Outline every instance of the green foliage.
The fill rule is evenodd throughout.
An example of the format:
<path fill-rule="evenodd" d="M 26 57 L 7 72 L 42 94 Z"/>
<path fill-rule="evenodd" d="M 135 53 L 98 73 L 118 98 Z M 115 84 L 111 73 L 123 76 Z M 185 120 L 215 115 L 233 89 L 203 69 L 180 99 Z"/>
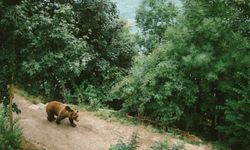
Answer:
<path fill-rule="evenodd" d="M 249 31 L 249 27 L 239 28 L 234 25 L 242 26 L 247 19 L 243 10 L 249 5 L 244 4 L 239 5 L 237 2 L 223 1 L 210 3 L 202 1 L 190 1 L 185 2 L 185 10 L 186 14 L 182 26 L 185 26 L 185 30 L 181 30 L 192 34 L 186 43 L 193 43 L 191 44 L 186 44 L 184 48 L 190 47 L 186 54 L 182 51 L 178 52 L 184 61 L 186 74 L 191 73 L 192 77 L 190 79 L 198 85 L 199 89 L 199 93 L 197 98 L 197 102 L 191 110 L 197 109 L 193 113 L 184 115 L 183 119 L 189 125 L 185 128 L 205 133 L 205 135 L 210 136 L 210 138 L 223 140 L 233 148 L 237 146 L 237 149 L 248 149 L 249 142 L 248 122 L 245 117 L 250 114 L 247 108 L 241 107 L 241 111 L 237 111 L 239 106 L 249 106 L 249 95 L 247 94 L 249 90 L 249 48 L 250 44 L 249 39 L 244 33 Z M 188 116 L 192 116 L 193 119 L 186 120 Z M 176 43 L 180 43 L 180 39 L 175 39 Z M 223 13 L 226 9 L 227 13 Z M 195 30 L 195 34 L 191 32 Z"/>
<path fill-rule="evenodd" d="M 224 144 L 220 142 L 216 141 L 214 142 L 212 142 L 213 148 L 214 146 L 216 150 L 229 150 L 230 148 Z"/>
<path fill-rule="evenodd" d="M 77 36 L 86 40 L 88 44 L 92 47 L 90 53 L 93 58 L 87 65 L 87 67 L 76 80 L 74 81 L 78 83 L 77 86 L 82 86 L 81 90 L 75 90 L 73 91 L 75 95 L 86 92 L 87 96 L 89 94 L 96 99 L 100 101 L 108 96 L 110 88 L 122 78 L 128 72 L 127 69 L 131 66 L 131 62 L 133 57 L 136 53 L 135 48 L 135 43 L 132 35 L 130 34 L 123 21 L 120 20 L 115 5 L 107 0 L 97 0 L 95 1 L 83 1 L 80 3 L 74 5 L 74 10 L 78 16 L 78 22 L 76 25 L 79 29 Z M 90 97 L 84 100 L 87 100 L 87 102 Z"/>
<path fill-rule="evenodd" d="M 137 11 L 136 18 L 137 26 L 141 29 L 141 33 L 137 36 L 138 40 L 138 44 L 143 48 L 147 48 L 147 51 L 151 51 L 159 45 L 156 44 L 160 44 L 163 43 L 166 39 L 167 38 L 163 35 L 168 27 L 175 25 L 176 21 L 175 22 L 177 15 L 178 12 L 176 6 L 169 1 L 167 0 L 144 0 L 141 5 Z"/>
<path fill-rule="evenodd" d="M 249 149 L 250 133 L 249 129 L 250 103 L 250 57 L 249 53 L 250 45 L 249 13 L 250 7 L 248 0 L 224 0 L 216 1 L 194 0 L 183 0 L 183 7 L 179 10 L 172 4 L 165 0 L 145 0 L 138 10 L 136 20 L 142 32 L 138 36 L 138 45 L 147 50 L 147 56 L 143 55 L 137 56 L 132 65 L 132 60 L 136 53 L 135 37 L 130 34 L 124 22 L 119 19 L 115 4 L 107 0 L 77 1 L 38 1 L 34 0 L 12 1 L 0 0 L 0 63 L 1 67 L 0 74 L 0 100 L 6 107 L 10 97 L 7 89 L 7 85 L 14 82 L 36 95 L 42 95 L 50 98 L 67 99 L 70 103 L 88 103 L 94 108 L 107 100 L 115 98 L 124 101 L 123 110 L 128 113 L 157 123 L 161 126 L 171 125 L 203 135 L 210 139 L 223 141 L 234 149 Z M 119 145 L 128 146 L 124 143 Z"/>
<path fill-rule="evenodd" d="M 170 150 L 170 148 L 168 142 L 167 141 L 165 142 L 158 142 L 154 143 L 154 145 L 150 148 L 153 150 Z"/>
<path fill-rule="evenodd" d="M 133 114 L 137 114 L 140 116 L 147 116 L 156 121 L 162 124 L 166 124 L 172 123 L 179 119 L 182 114 L 185 107 L 193 104 L 195 100 L 195 94 L 197 90 L 197 87 L 187 80 L 183 78 L 184 75 L 180 72 L 178 66 L 178 62 L 170 59 L 167 55 L 166 49 L 171 48 L 171 45 L 167 45 L 158 49 L 157 49 L 147 56 L 140 56 L 137 60 L 128 77 L 121 81 L 117 86 L 113 88 L 113 94 L 125 100 L 124 107 L 125 110 Z"/>
<path fill-rule="evenodd" d="M 178 143 L 178 142 L 174 144 L 172 150 L 185 150 L 184 144 L 182 143 Z"/>
<path fill-rule="evenodd" d="M 12 51 L 10 44 L 12 44 L 10 38 L 10 34 L 11 36 L 14 27 L 13 18 L 12 19 L 9 15 L 13 12 L 10 6 L 8 8 L 8 4 L 7 6 L 6 1 L 1 0 L 0 3 L 0 48 L 0 62 L 1 66 L 0 75 L 0 102 L 3 102 L 5 107 L 6 108 L 9 102 L 9 98 L 7 86 L 9 78 L 6 77 L 10 76 L 11 71 L 9 70 L 10 62 L 11 62 L 13 58 Z M 6 50 L 9 49 L 9 51 Z"/>
<path fill-rule="evenodd" d="M 0 63 L 3 67 L 0 74 L 1 84 L 1 100 L 8 98 L 7 87 L 13 74 L 15 77 L 13 82 L 17 83 L 20 87 L 28 91 L 33 95 L 40 95 L 44 96 L 48 99 L 64 99 L 66 94 L 70 102 L 76 103 L 85 101 L 94 105 L 104 98 L 108 96 L 110 88 L 128 72 L 133 57 L 136 53 L 134 38 L 130 33 L 124 22 L 119 19 L 115 5 L 111 2 L 107 0 L 81 1 L 78 2 L 74 1 L 69 2 L 24 0 L 16 5 L 11 5 L 2 0 L 0 3 L 0 35 Z"/>
<path fill-rule="evenodd" d="M 21 33 L 26 39 L 26 44 L 21 52 L 24 57 L 21 64 L 19 76 L 19 84 L 25 89 L 35 95 L 43 95 L 50 98 L 64 99 L 66 94 L 70 102 L 76 103 L 93 99 L 99 101 L 108 94 L 109 89 L 123 76 L 127 73 L 127 68 L 130 66 L 132 58 L 136 53 L 134 40 L 123 22 L 119 18 L 117 14 L 115 5 L 109 1 L 101 1 L 97 0 L 93 1 L 67 2 L 58 2 L 25 0 L 17 9 L 23 25 L 19 29 Z"/>
<path fill-rule="evenodd" d="M 61 94 L 59 90 L 65 89 L 66 82 L 72 78 L 78 77 L 85 68 L 87 63 L 92 58 L 88 52 L 88 47 L 85 41 L 76 37 L 73 33 L 79 30 L 72 24 L 76 22 L 74 18 L 74 13 L 71 6 L 67 4 L 60 5 L 59 9 L 51 10 L 53 5 L 52 3 L 40 2 L 34 2 L 30 0 L 26 0 L 18 9 L 25 25 L 20 29 L 24 35 L 27 35 L 27 45 L 22 51 L 24 56 L 28 56 L 23 58 L 20 76 L 25 76 L 21 81 L 28 81 L 25 85 L 30 84 L 32 88 L 37 87 L 36 91 L 43 95 L 55 97 Z M 32 5 L 37 5 L 37 7 L 32 7 Z M 33 83 L 35 79 L 36 83 L 34 85 Z"/>
<path fill-rule="evenodd" d="M 169 146 L 167 141 L 163 142 L 156 142 L 152 147 L 151 146 L 152 150 L 185 150 L 184 144 L 179 142 L 175 143 L 170 149 L 170 146 Z"/>
<path fill-rule="evenodd" d="M 8 120 L 8 117 L 5 116 L 3 110 L 2 110 L 0 112 L 0 149 L 5 150 L 16 150 L 21 148 L 21 137 L 22 135 L 21 130 L 18 125 L 16 120 L 14 123 L 14 125 L 13 129 L 10 128 Z M 1 108 L 2 109 L 2 106 Z"/>
<path fill-rule="evenodd" d="M 127 142 L 127 144 L 120 140 L 117 144 L 113 145 L 110 145 L 112 146 L 108 149 L 111 150 L 136 150 L 138 146 L 138 135 L 137 133 L 133 133 L 133 134 L 129 142 L 128 144 Z"/>
<path fill-rule="evenodd" d="M 248 117 L 250 113 L 249 109 L 250 105 L 249 96 L 249 92 L 245 90 L 250 89 L 248 83 L 247 87 L 238 87 L 238 90 L 235 86 L 232 90 L 235 92 L 239 93 L 241 99 L 237 100 L 237 98 L 232 95 L 232 97 L 225 101 L 225 123 L 218 127 L 218 130 L 225 135 L 229 143 L 233 143 L 237 148 L 239 144 L 245 146 L 242 148 L 246 149 L 250 149 L 249 142 L 249 138 L 250 140 L 249 133 L 249 129 L 250 123 Z"/>
<path fill-rule="evenodd" d="M 117 144 L 113 145 L 112 144 L 110 148 L 108 149 L 110 150 L 135 150 L 139 147 L 138 144 L 139 144 L 138 142 L 138 138 L 139 138 L 137 133 L 133 133 L 133 134 L 130 140 L 127 144 L 125 143 L 121 140 L 119 140 Z M 155 142 L 151 148 L 153 150 L 185 150 L 184 144 L 182 143 L 178 143 L 180 142 L 175 143 L 171 148 L 166 140 L 165 142 Z"/>
<path fill-rule="evenodd" d="M 142 44 L 143 47 L 148 48 L 150 53 L 146 56 L 139 56 L 136 60 L 128 76 L 112 88 L 112 94 L 121 99 L 124 99 L 123 109 L 130 114 L 145 118 L 148 118 L 161 124 L 171 124 L 185 130 L 190 130 L 212 140 L 222 140 L 234 149 L 249 149 L 249 120 L 247 116 L 250 116 L 249 108 L 249 94 L 250 86 L 249 69 L 250 59 L 249 50 L 250 46 L 249 31 L 249 10 L 250 9 L 247 1 L 236 1 L 224 0 L 220 1 L 188 0 L 183 1 L 183 6 L 178 16 L 175 7 L 165 1 L 146 0 L 138 11 L 137 20 L 138 24 L 142 29 L 142 35 L 147 38 L 151 37 L 158 40 L 147 42 Z M 158 34 L 157 19 L 163 18 L 165 25 Z M 166 9 L 166 19 L 160 11 Z M 159 37 L 162 41 L 154 37 Z"/>
<path fill-rule="evenodd" d="M 15 103 L 14 104 L 12 103 L 13 93 L 13 86 L 16 74 L 17 71 L 20 66 L 20 52 L 21 48 L 23 48 L 22 36 L 20 36 L 20 31 L 19 33 L 18 28 L 20 24 L 18 18 L 17 20 L 18 12 L 16 12 L 16 8 L 21 1 L 19 0 L 5 1 L 7 0 L 0 0 L 0 64 L 1 68 L 0 73 L 0 103 L 2 103 L 3 101 L 4 111 L 5 114 L 9 113 L 9 115 L 10 119 L 9 119 L 11 128 L 13 126 L 12 122 L 13 120 L 12 115 L 12 111 L 16 111 L 16 113 L 19 113 L 20 111 Z M 7 106 L 10 105 L 10 107 Z"/>

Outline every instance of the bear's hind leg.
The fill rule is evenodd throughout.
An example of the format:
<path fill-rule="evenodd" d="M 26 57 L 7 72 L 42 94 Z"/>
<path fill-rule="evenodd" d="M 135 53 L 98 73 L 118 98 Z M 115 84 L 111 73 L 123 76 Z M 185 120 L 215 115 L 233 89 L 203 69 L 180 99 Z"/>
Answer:
<path fill-rule="evenodd" d="M 50 112 L 48 112 L 47 115 L 47 120 L 51 122 L 55 120 L 54 113 Z"/>

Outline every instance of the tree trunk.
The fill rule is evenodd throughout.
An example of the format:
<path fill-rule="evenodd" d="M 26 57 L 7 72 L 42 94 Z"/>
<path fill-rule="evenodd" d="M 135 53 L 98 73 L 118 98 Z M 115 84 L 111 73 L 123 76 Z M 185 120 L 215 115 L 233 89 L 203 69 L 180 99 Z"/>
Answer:
<path fill-rule="evenodd" d="M 10 128 L 13 129 L 13 113 L 12 108 L 13 104 L 14 92 L 14 73 L 12 73 L 11 78 L 11 79 L 8 86 L 9 98 L 9 103 L 8 107 L 9 119 Z"/>

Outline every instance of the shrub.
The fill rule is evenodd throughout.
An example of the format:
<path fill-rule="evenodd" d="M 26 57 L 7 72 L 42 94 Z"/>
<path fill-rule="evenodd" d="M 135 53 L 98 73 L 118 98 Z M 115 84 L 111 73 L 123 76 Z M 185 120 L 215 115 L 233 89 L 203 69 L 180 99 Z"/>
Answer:
<path fill-rule="evenodd" d="M 21 137 L 22 135 L 21 130 L 17 123 L 17 120 L 14 121 L 14 124 L 13 129 L 11 129 L 8 121 L 8 117 L 4 115 L 4 114 L 3 110 L 0 110 L 0 149 L 3 150 L 16 150 L 20 149 L 21 145 Z"/>
<path fill-rule="evenodd" d="M 108 149 L 111 150 L 136 150 L 138 146 L 138 135 L 137 133 L 133 133 L 133 134 L 129 142 L 130 143 L 125 144 L 127 143 L 125 143 L 121 140 L 119 140 L 117 144 L 114 145 L 110 145 L 112 146 Z"/>
<path fill-rule="evenodd" d="M 168 141 L 164 141 L 166 142 L 157 142 L 150 148 L 153 150 L 185 150 L 184 144 L 182 143 L 180 143 L 178 142 L 173 145 L 172 148 L 170 147 Z"/>
<path fill-rule="evenodd" d="M 184 144 L 183 143 L 179 143 L 179 142 L 175 144 L 174 143 L 172 150 L 185 150 Z"/>
<path fill-rule="evenodd" d="M 157 142 L 150 148 L 153 150 L 170 150 L 170 148 L 168 142 L 167 141 L 165 142 Z"/>

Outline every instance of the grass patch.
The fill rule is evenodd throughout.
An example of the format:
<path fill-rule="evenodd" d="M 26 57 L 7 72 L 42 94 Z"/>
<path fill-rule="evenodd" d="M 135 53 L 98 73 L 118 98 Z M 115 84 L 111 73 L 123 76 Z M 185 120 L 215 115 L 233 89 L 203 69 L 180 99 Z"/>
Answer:
<path fill-rule="evenodd" d="M 180 129 L 170 128 L 168 131 L 169 134 L 185 142 L 186 143 L 188 143 L 194 145 L 199 145 L 206 144 L 209 143 L 203 140 L 205 139 L 201 139 L 193 134 L 190 134 L 189 132 L 178 130 Z"/>
<path fill-rule="evenodd" d="M 151 132 L 165 134 L 169 134 L 169 132 L 167 132 L 162 128 L 153 126 L 153 125 L 149 123 L 145 123 L 144 121 L 137 119 L 139 118 L 133 117 L 126 115 L 126 113 L 118 111 L 115 111 L 107 109 L 99 109 L 96 111 L 94 111 L 95 116 L 99 117 L 100 118 L 105 120 L 119 122 L 126 125 L 140 125 L 150 130 Z M 171 127 L 170 129 L 172 129 Z M 172 133 L 171 135 L 173 135 Z"/>
<path fill-rule="evenodd" d="M 139 120 L 135 118 L 129 117 L 124 113 L 119 111 L 115 111 L 106 109 L 99 109 L 93 113 L 95 113 L 95 116 L 99 116 L 98 117 L 103 119 L 106 120 L 111 121 L 115 121 L 119 122 L 123 124 L 130 125 L 144 125 L 142 124 L 144 123 Z"/>
<path fill-rule="evenodd" d="M 22 138 L 21 146 L 22 150 L 45 150 L 47 149 L 42 146 L 38 144 L 35 144 L 27 140 L 23 137 Z"/>
<path fill-rule="evenodd" d="M 111 150 L 136 150 L 139 146 L 138 138 L 139 139 L 138 133 L 133 133 L 133 135 L 131 137 L 130 141 L 127 143 L 124 142 L 120 139 L 117 144 L 111 145 L 112 146 L 108 149 Z"/>
<path fill-rule="evenodd" d="M 44 101 L 42 101 L 43 99 L 43 97 L 41 96 L 34 96 L 29 94 L 25 91 L 20 89 L 15 88 L 15 93 L 23 97 L 27 100 L 33 104 L 37 104 Z"/>

